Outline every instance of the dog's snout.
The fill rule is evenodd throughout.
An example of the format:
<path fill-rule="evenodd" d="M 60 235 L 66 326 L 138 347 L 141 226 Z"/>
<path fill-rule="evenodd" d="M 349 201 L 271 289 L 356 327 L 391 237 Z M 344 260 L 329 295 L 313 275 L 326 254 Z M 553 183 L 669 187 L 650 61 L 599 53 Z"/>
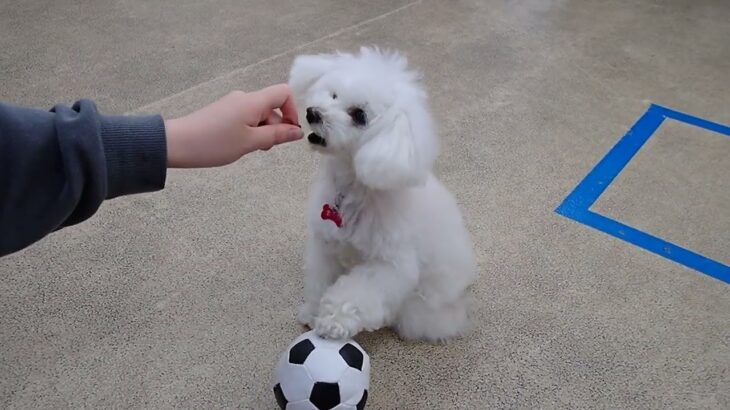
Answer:
<path fill-rule="evenodd" d="M 325 147 L 327 146 L 326 141 L 325 139 L 318 135 L 314 133 L 312 133 L 308 136 L 308 140 L 311 144 L 320 146 Z"/>
<path fill-rule="evenodd" d="M 308 123 L 313 124 L 321 123 L 322 121 L 321 113 L 320 112 L 317 108 L 313 107 L 308 107 L 306 110 L 306 118 L 308 122 Z"/>

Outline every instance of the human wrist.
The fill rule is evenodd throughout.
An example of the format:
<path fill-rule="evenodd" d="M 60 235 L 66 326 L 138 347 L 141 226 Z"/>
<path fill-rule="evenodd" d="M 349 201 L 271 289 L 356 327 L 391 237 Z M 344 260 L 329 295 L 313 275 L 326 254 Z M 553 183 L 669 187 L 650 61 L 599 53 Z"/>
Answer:
<path fill-rule="evenodd" d="M 191 129 L 185 124 L 184 117 L 164 120 L 166 135 L 167 157 L 167 168 L 187 168 L 193 166 L 190 161 L 189 144 Z"/>

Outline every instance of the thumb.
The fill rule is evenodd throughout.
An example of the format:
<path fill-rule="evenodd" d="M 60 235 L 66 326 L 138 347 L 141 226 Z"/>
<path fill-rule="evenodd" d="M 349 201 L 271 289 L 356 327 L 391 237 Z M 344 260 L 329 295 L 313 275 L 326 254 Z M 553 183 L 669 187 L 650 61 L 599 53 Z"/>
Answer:
<path fill-rule="evenodd" d="M 301 129 L 295 125 L 280 123 L 282 124 L 271 124 L 252 128 L 252 136 L 257 149 L 262 150 L 267 150 L 276 145 L 297 140 L 303 138 L 303 133 Z"/>

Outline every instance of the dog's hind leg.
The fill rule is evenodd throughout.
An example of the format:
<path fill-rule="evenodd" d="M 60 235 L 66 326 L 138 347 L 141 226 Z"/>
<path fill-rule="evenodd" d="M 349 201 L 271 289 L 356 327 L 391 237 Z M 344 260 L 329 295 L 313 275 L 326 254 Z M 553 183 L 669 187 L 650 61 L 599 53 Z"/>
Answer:
<path fill-rule="evenodd" d="M 412 340 L 423 340 L 440 343 L 463 335 L 467 332 L 469 324 L 465 297 L 462 297 L 454 301 L 436 306 L 432 306 L 420 295 L 414 293 L 402 306 L 395 321 L 394 328 L 402 338 Z"/>

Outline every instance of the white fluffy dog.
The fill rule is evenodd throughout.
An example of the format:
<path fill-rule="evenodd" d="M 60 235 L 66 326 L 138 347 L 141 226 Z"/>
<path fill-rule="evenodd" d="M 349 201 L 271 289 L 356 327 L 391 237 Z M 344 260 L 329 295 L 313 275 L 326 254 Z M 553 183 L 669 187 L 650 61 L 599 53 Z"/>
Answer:
<path fill-rule="evenodd" d="M 305 260 L 305 303 L 300 310 L 298 319 L 324 337 L 338 339 L 349 338 L 361 331 L 393 326 L 403 338 L 442 341 L 463 334 L 467 327 L 466 289 L 475 279 L 477 270 L 471 241 L 454 198 L 431 173 L 438 150 L 438 141 L 427 106 L 426 95 L 418 83 L 418 74 L 408 70 L 406 60 L 401 55 L 363 47 L 359 54 L 299 55 L 291 68 L 290 85 L 301 107 L 306 107 L 306 118 L 313 132 L 308 138 L 311 146 L 324 155 L 321 171 L 313 186 L 308 207 L 308 238 Z"/>

